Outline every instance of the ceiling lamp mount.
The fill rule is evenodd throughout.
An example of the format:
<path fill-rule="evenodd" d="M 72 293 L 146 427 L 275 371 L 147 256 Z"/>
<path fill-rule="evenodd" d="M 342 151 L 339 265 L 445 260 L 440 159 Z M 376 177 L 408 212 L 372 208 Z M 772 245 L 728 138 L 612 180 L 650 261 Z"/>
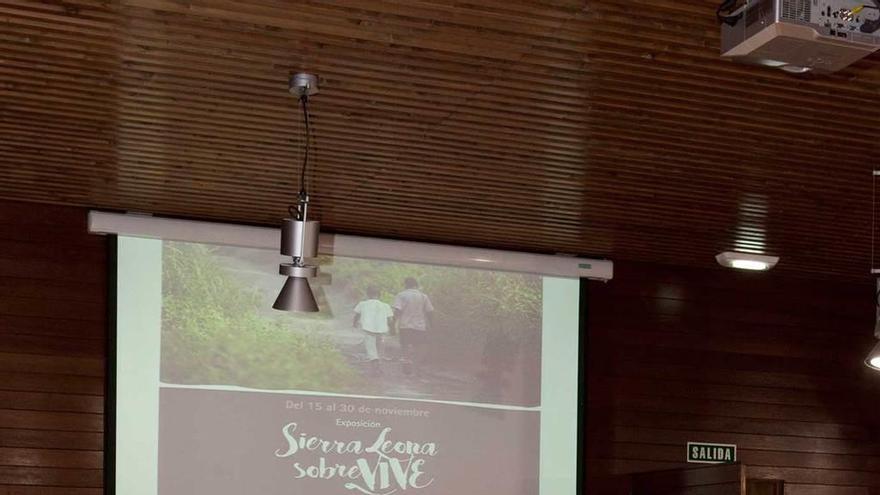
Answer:
<path fill-rule="evenodd" d="M 307 173 L 311 140 L 311 127 L 308 103 L 309 97 L 318 93 L 318 78 L 313 74 L 297 73 L 290 78 L 289 91 L 298 98 L 302 109 L 305 137 L 303 161 L 300 171 L 300 188 L 295 205 L 289 207 L 290 216 L 282 221 L 280 253 L 284 256 L 290 257 L 292 262 L 280 264 L 279 273 L 287 277 L 283 287 L 273 306 L 276 310 L 300 312 L 318 312 L 319 307 L 307 279 L 317 276 L 318 269 L 317 265 L 308 264 L 307 260 L 317 256 L 320 225 L 318 221 L 308 219 L 310 198 L 307 186 Z"/>
<path fill-rule="evenodd" d="M 289 92 L 298 98 L 313 96 L 319 92 L 318 79 L 316 75 L 305 73 L 297 73 L 292 76 L 289 83 Z"/>

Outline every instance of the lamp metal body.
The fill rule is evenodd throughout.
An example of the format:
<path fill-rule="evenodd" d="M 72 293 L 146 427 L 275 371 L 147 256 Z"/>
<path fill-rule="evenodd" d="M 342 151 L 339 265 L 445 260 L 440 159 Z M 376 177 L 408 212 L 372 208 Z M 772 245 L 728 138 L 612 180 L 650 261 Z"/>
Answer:
<path fill-rule="evenodd" d="M 307 278 L 289 276 L 286 280 L 278 297 L 273 305 L 273 309 L 284 311 L 303 312 L 318 312 L 319 308 L 310 286 Z"/>
<path fill-rule="evenodd" d="M 285 218 L 282 223 L 281 244 L 280 249 L 282 255 L 297 258 L 312 258 L 317 256 L 318 244 L 320 225 L 319 221 L 303 221 L 292 218 Z"/>
<path fill-rule="evenodd" d="M 287 276 L 283 287 L 272 307 L 277 310 L 300 312 L 318 312 L 319 308 L 307 279 L 317 276 L 317 266 L 306 264 L 305 259 L 316 256 L 318 246 L 319 222 L 298 220 L 287 218 L 283 223 L 281 241 L 281 253 L 292 257 L 292 263 L 282 263 L 279 267 L 279 274 Z"/>
<path fill-rule="evenodd" d="M 306 258 L 312 258 L 317 256 L 320 226 L 319 222 L 306 220 L 308 196 L 301 196 L 299 210 L 302 220 L 295 218 L 286 218 L 282 224 L 281 244 L 280 248 L 281 254 L 292 258 L 292 263 L 282 263 L 279 267 L 279 274 L 288 276 L 278 297 L 273 305 L 274 309 L 285 311 L 304 312 L 319 312 L 318 306 L 307 279 L 317 276 L 318 268 L 314 265 L 306 264 Z"/>

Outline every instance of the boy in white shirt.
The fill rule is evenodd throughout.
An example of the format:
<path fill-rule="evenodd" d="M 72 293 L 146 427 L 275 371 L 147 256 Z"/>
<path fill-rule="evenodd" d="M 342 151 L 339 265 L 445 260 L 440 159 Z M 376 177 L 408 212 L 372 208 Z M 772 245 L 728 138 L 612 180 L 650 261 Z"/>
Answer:
<path fill-rule="evenodd" d="M 355 314 L 353 322 L 353 326 L 362 330 L 365 335 L 364 345 L 368 360 L 373 374 L 380 374 L 379 364 L 381 357 L 379 353 L 383 336 L 388 334 L 394 314 L 391 306 L 378 299 L 380 294 L 378 288 L 371 286 L 367 288 L 367 299 L 358 303 L 354 309 Z"/>

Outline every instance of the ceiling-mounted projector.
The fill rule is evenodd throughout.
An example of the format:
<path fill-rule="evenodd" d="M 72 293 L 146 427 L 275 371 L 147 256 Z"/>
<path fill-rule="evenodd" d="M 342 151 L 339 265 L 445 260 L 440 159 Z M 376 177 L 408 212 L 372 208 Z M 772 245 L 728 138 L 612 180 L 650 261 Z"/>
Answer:
<path fill-rule="evenodd" d="M 741 4 L 734 0 L 725 0 L 717 11 L 722 25 L 721 48 L 722 56 L 745 62 L 779 68 L 795 74 L 812 71 L 828 73 L 843 69 L 880 48 L 880 0 L 748 0 Z"/>

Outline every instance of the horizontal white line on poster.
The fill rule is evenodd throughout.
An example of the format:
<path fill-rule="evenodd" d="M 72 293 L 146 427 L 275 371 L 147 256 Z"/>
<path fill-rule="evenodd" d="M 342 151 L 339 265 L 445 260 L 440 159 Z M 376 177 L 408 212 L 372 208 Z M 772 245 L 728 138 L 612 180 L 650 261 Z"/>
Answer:
<path fill-rule="evenodd" d="M 358 395 L 296 390 L 276 390 L 256 389 L 238 386 L 216 385 L 189 385 L 161 383 L 159 388 L 200 390 L 230 392 L 242 392 L 281 395 L 288 395 L 311 396 L 326 398 L 384 400 L 392 400 L 445 405 L 463 406 L 487 409 L 513 411 L 540 412 L 541 406 L 531 407 L 456 401 L 383 396 Z"/>
<path fill-rule="evenodd" d="M 549 255 L 428 243 L 322 233 L 320 237 L 319 250 L 320 254 L 370 259 L 465 267 L 490 270 L 537 274 L 569 278 L 584 278 L 607 281 L 613 279 L 613 261 Z M 90 211 L 88 219 L 89 232 L 96 234 L 112 234 L 168 240 L 279 250 L 281 229 L 214 222 L 164 218 L 140 214 L 125 214 Z"/>

